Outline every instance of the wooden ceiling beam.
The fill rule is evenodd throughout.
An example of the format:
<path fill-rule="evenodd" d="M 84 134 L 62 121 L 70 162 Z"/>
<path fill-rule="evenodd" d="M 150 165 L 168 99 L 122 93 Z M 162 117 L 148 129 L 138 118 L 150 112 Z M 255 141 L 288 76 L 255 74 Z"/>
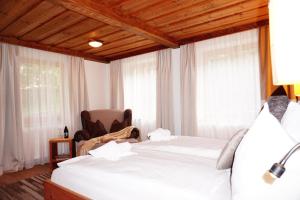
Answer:
<path fill-rule="evenodd" d="M 134 17 L 122 14 L 120 11 L 109 8 L 100 3 L 95 0 L 47 0 L 57 4 L 63 6 L 68 9 L 74 11 L 83 15 L 114 26 L 119 27 L 124 30 L 130 31 L 131 32 L 168 47 L 175 48 L 179 47 L 179 46 L 175 39 L 167 35 L 159 30 L 152 27 L 148 25 L 144 22 Z"/>
<path fill-rule="evenodd" d="M 101 56 L 97 56 L 89 54 L 87 54 L 77 51 L 67 49 L 63 48 L 55 47 L 49 45 L 41 44 L 34 42 L 25 41 L 12 37 L 0 36 L 0 42 L 2 42 L 17 45 L 32 48 L 48 51 L 58 53 L 74 56 L 85 58 L 85 59 L 103 63 L 109 63 L 109 60 L 106 58 Z"/>

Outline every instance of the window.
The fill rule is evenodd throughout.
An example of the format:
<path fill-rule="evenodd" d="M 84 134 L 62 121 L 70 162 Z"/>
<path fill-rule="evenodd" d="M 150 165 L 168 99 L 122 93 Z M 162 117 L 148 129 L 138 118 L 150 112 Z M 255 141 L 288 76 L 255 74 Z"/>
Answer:
<path fill-rule="evenodd" d="M 150 130 L 156 128 L 156 65 L 157 59 L 155 53 L 150 53 L 142 55 L 133 57 L 122 60 L 122 65 L 124 85 L 124 107 L 132 109 L 133 117 L 133 123 L 140 128 L 142 133 L 146 134 Z M 145 138 L 145 134 L 141 136 Z"/>
<path fill-rule="evenodd" d="M 220 138 L 229 138 L 236 130 L 249 127 L 255 118 L 261 105 L 260 98 L 259 65 L 258 52 L 258 34 L 256 28 L 255 30 L 247 31 L 226 36 L 212 39 L 196 43 L 197 86 L 197 117 L 198 131 L 199 135 Z"/>
<path fill-rule="evenodd" d="M 38 129 L 61 128 L 62 124 L 61 111 L 62 102 L 61 93 L 61 69 L 56 62 L 49 65 L 42 66 L 33 61 L 29 62 L 24 61 L 20 67 L 20 79 L 21 91 L 22 109 L 23 129 L 26 131 Z"/>

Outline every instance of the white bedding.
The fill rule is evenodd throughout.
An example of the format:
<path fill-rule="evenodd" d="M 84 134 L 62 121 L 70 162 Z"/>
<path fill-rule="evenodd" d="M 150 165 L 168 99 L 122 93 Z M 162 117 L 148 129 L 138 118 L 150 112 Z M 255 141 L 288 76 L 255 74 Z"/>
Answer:
<path fill-rule="evenodd" d="M 135 155 L 124 157 L 117 161 L 109 161 L 102 158 L 96 158 L 89 155 L 75 158 L 62 163 L 58 169 L 54 170 L 51 179 L 54 182 L 92 199 L 111 200 L 170 200 L 227 200 L 231 199 L 230 185 L 229 178 L 230 172 L 227 170 L 222 171 L 216 170 L 215 164 L 218 155 L 227 141 L 190 137 L 179 137 L 170 141 L 158 142 L 145 142 L 133 144 L 132 151 L 138 153 Z"/>

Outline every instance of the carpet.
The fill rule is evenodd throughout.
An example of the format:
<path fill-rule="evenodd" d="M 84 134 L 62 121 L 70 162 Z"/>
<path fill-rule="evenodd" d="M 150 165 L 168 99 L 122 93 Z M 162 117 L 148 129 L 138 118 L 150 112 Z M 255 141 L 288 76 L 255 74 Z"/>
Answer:
<path fill-rule="evenodd" d="M 0 187 L 0 200 L 43 200 L 44 198 L 44 186 L 43 184 L 45 180 L 50 178 L 51 174 L 50 173 L 46 173 L 40 175 L 25 179 L 19 181 L 11 184 L 4 185 Z"/>

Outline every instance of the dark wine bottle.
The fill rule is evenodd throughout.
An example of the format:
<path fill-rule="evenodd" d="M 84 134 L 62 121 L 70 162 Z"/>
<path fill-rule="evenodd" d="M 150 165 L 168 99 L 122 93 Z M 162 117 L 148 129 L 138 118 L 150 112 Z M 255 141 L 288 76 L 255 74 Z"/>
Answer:
<path fill-rule="evenodd" d="M 64 131 L 64 138 L 68 138 L 69 136 L 69 132 L 67 126 L 65 126 Z"/>

